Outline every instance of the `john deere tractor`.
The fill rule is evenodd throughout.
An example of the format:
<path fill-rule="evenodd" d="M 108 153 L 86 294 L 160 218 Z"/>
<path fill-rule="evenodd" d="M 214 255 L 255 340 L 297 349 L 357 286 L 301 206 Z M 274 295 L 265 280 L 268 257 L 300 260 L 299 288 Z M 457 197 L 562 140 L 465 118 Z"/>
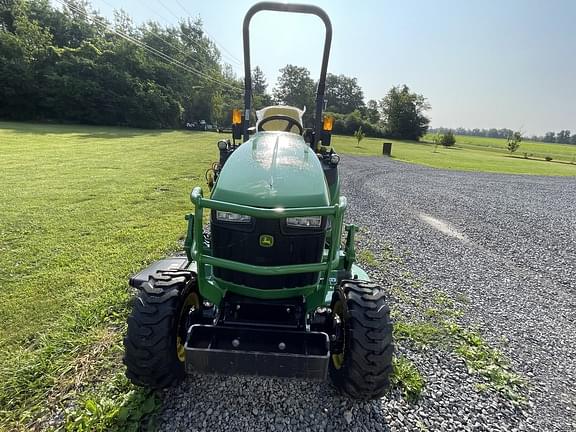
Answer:
<path fill-rule="evenodd" d="M 344 224 L 347 199 L 340 195 L 339 157 L 330 146 L 333 119 L 323 117 L 324 91 L 332 33 L 329 17 L 321 8 L 307 5 L 264 2 L 254 5 L 246 14 L 243 26 L 245 81 L 244 110 L 233 111 L 232 139 L 218 141 L 219 159 L 209 171 L 210 194 L 207 198 L 199 186 L 190 192 L 195 211 L 186 216 L 188 225 L 184 248 L 186 256 L 160 260 L 131 278 L 130 284 L 138 290 L 128 322 L 124 361 L 129 379 L 135 384 L 152 388 L 163 388 L 181 381 L 187 373 L 262 375 L 323 380 L 329 376 L 337 387 L 353 398 L 370 399 L 382 396 L 389 385 L 393 352 L 392 327 L 384 291 L 370 281 L 366 273 L 355 264 L 354 237 L 358 227 Z M 253 114 L 249 35 L 249 25 L 253 16 L 262 10 L 317 15 L 326 27 L 320 78 L 318 82 L 313 128 L 304 129 L 301 109 L 285 106 L 268 107 L 257 112 L 255 126 L 251 126 Z M 209 215 L 209 224 L 204 226 L 204 215 Z"/>

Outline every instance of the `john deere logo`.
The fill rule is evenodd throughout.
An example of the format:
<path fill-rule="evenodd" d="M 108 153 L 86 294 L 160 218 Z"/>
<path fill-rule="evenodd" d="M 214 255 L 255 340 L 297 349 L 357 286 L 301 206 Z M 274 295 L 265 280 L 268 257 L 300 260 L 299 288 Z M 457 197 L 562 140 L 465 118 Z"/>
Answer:
<path fill-rule="evenodd" d="M 262 234 L 259 238 L 259 243 L 261 247 L 272 247 L 274 243 L 274 237 L 270 235 L 266 234 Z"/>

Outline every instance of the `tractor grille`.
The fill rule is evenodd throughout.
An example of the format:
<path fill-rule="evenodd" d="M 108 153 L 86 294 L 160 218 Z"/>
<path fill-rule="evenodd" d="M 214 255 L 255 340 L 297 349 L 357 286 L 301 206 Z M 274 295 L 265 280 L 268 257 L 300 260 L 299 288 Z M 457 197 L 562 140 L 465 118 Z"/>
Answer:
<path fill-rule="evenodd" d="M 256 219 L 249 224 L 243 224 L 217 221 L 213 211 L 211 229 L 211 243 L 213 256 L 244 263 L 262 266 L 272 266 L 317 263 L 321 260 L 325 242 L 325 230 L 324 226 L 320 229 L 308 229 L 287 227 L 284 220 Z M 316 284 L 320 273 L 305 273 L 277 276 L 265 276 L 255 275 L 219 268 L 214 268 L 214 275 L 219 278 L 237 284 L 262 289 L 290 288 Z M 268 247 L 260 246 L 260 235 L 268 235 L 274 238 L 273 245 Z"/>

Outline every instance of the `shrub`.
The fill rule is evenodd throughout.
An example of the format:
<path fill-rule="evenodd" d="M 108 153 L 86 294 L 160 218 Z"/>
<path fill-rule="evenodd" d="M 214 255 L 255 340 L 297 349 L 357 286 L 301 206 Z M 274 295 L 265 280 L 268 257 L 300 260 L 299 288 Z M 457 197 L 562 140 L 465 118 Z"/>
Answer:
<path fill-rule="evenodd" d="M 360 126 L 354 133 L 354 137 L 356 138 L 357 142 L 357 147 L 359 147 L 361 142 L 365 136 L 365 134 L 362 129 L 362 126 Z"/>
<path fill-rule="evenodd" d="M 510 153 L 514 153 L 519 147 L 522 140 L 522 136 L 521 132 L 516 131 L 518 132 L 515 132 L 507 138 L 507 148 Z"/>
<path fill-rule="evenodd" d="M 545 157 L 546 162 L 547 161 L 552 161 L 553 159 L 551 156 L 547 155 Z"/>
<path fill-rule="evenodd" d="M 440 142 L 443 146 L 448 147 L 454 146 L 456 142 L 455 138 L 453 133 L 450 130 L 441 136 Z"/>
<path fill-rule="evenodd" d="M 358 111 L 351 112 L 353 113 L 345 114 L 327 112 L 324 114 L 334 117 L 335 121 L 332 133 L 343 135 L 353 136 L 356 130 L 358 130 L 360 126 L 367 137 L 375 137 L 380 138 L 384 137 L 384 130 L 379 126 L 370 122 L 366 119 L 362 118 Z"/>

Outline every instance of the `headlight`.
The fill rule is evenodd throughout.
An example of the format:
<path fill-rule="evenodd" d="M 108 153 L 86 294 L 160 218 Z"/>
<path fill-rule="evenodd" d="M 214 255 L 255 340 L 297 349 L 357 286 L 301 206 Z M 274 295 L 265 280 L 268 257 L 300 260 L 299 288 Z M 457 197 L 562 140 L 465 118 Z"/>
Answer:
<path fill-rule="evenodd" d="M 315 228 L 320 228 L 322 220 L 321 216 L 307 216 L 305 217 L 300 217 L 286 218 L 286 222 L 289 227 L 294 227 Z"/>
<path fill-rule="evenodd" d="M 227 141 L 223 140 L 219 140 L 217 144 L 219 150 L 226 150 L 228 145 Z"/>
<path fill-rule="evenodd" d="M 334 153 L 330 155 L 330 163 L 335 166 L 339 164 L 340 159 L 339 155 L 335 153 Z"/>
<path fill-rule="evenodd" d="M 223 222 L 244 223 L 249 223 L 253 220 L 250 216 L 238 214 L 230 212 L 222 211 L 216 211 L 216 219 Z"/>

